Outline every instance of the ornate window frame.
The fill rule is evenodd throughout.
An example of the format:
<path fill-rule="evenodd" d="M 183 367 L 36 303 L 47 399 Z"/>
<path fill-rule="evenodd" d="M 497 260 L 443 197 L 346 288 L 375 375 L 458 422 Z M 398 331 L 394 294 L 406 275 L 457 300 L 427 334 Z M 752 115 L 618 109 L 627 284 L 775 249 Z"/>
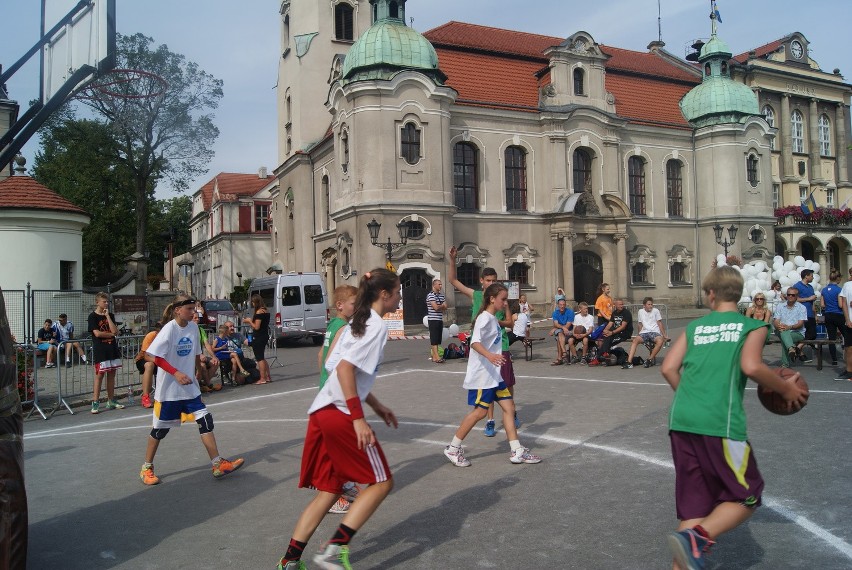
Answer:
<path fill-rule="evenodd" d="M 357 273 L 352 266 L 352 246 L 354 241 L 347 231 L 337 236 L 336 245 L 338 259 L 340 260 L 339 266 L 340 276 L 344 279 L 348 279 Z"/>
<path fill-rule="evenodd" d="M 669 288 L 692 287 L 694 278 L 694 255 L 684 245 L 676 244 L 672 248 L 666 252 L 667 258 L 667 279 Z M 672 266 L 675 264 L 682 264 L 684 272 L 684 282 L 673 283 L 671 278 L 672 274 Z"/>
<path fill-rule="evenodd" d="M 644 287 L 652 287 L 656 285 L 654 280 L 656 259 L 656 253 L 645 245 L 636 245 L 628 254 L 630 273 L 631 287 L 641 288 Z M 645 282 L 634 282 L 633 275 L 634 275 L 633 268 L 639 264 L 643 264 L 647 266 Z"/>
<path fill-rule="evenodd" d="M 536 260 L 539 254 L 537 250 L 531 249 L 528 245 L 520 243 L 514 243 L 512 246 L 502 251 L 504 258 L 504 274 L 508 276 L 509 272 L 509 267 L 515 263 L 521 263 L 527 265 L 527 283 L 521 285 L 523 290 L 532 290 L 536 289 L 535 278 Z"/>

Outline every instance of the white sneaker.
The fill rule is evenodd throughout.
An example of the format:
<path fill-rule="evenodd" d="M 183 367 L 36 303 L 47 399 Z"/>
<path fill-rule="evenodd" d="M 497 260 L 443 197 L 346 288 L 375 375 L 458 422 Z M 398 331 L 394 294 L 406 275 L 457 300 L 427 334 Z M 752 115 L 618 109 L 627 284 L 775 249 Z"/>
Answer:
<path fill-rule="evenodd" d="M 445 447 L 444 454 L 455 466 L 462 467 L 466 467 L 471 465 L 471 462 L 465 458 L 463 449 L 461 447 L 457 448 L 449 445 Z"/>
<path fill-rule="evenodd" d="M 341 496 L 337 500 L 334 505 L 330 508 L 328 512 L 334 514 L 344 514 L 348 511 L 350 506 L 350 502 L 345 498 Z"/>
<path fill-rule="evenodd" d="M 527 448 L 521 447 L 513 451 L 510 457 L 510 462 L 514 464 L 536 464 L 541 462 L 542 458 L 536 455 L 531 454 Z"/>
<path fill-rule="evenodd" d="M 313 557 L 313 562 L 320 568 L 328 570 L 343 569 L 351 569 L 349 562 L 349 545 L 327 544 L 322 550 Z"/>

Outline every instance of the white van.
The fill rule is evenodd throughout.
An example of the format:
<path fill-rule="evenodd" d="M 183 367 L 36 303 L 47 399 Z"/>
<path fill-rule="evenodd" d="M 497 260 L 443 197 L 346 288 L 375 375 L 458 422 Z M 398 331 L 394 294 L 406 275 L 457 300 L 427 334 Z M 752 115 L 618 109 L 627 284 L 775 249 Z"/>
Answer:
<path fill-rule="evenodd" d="M 328 298 L 320 273 L 289 272 L 268 277 L 254 278 L 249 289 L 249 300 L 253 294 L 260 294 L 272 316 L 271 321 L 275 328 L 277 339 L 296 339 L 310 336 L 315 345 L 322 345 L 329 317 Z"/>

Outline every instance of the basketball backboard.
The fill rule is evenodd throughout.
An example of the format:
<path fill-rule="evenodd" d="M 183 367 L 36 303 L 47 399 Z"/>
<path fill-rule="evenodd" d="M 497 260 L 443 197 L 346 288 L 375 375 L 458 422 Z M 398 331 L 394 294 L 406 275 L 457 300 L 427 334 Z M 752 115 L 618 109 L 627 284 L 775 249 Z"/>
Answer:
<path fill-rule="evenodd" d="M 42 51 L 42 102 L 46 102 L 83 66 L 88 65 L 98 72 L 105 72 L 113 69 L 115 58 L 115 0 L 42 0 L 42 37 L 48 36 Z"/>

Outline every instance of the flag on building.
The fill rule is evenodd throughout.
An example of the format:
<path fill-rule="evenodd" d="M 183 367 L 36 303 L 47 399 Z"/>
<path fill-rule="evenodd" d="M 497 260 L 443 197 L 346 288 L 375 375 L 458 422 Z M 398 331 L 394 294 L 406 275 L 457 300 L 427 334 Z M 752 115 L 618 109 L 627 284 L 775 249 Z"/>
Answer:
<path fill-rule="evenodd" d="M 720 13 L 718 9 L 715 1 L 713 1 L 712 4 L 713 13 L 720 24 L 722 21 Z"/>
<path fill-rule="evenodd" d="M 817 208 L 816 203 L 814 197 L 814 192 L 812 192 L 805 201 L 801 203 L 801 209 L 804 215 L 808 215 L 812 214 Z"/>
<path fill-rule="evenodd" d="M 847 210 L 849 207 L 849 203 L 851 199 L 852 201 L 852 196 L 851 196 L 845 200 L 843 204 L 839 207 L 840 212 Z"/>

